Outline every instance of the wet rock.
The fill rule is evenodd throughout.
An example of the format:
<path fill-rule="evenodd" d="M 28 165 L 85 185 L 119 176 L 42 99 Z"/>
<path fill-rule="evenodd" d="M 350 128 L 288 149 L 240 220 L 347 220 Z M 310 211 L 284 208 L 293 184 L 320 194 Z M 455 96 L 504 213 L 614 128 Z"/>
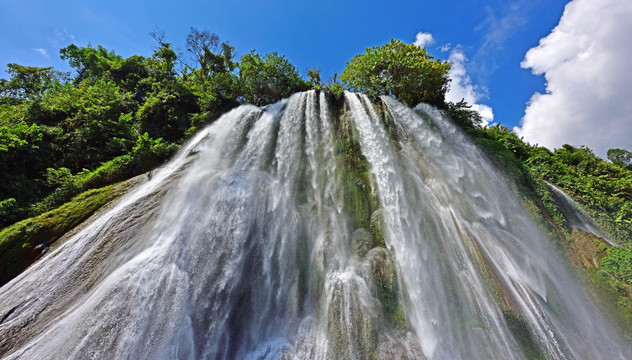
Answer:
<path fill-rule="evenodd" d="M 368 253 L 370 249 L 374 247 L 374 241 L 373 236 L 370 231 L 364 228 L 360 228 L 353 233 L 351 238 L 353 250 L 359 255 L 357 256 L 364 257 Z"/>
<path fill-rule="evenodd" d="M 570 246 L 571 250 L 569 253 L 572 261 L 576 265 L 588 268 L 598 268 L 601 260 L 606 254 L 607 249 L 612 246 L 603 239 L 597 236 L 592 233 L 573 227 L 571 234 L 573 241 Z"/>
<path fill-rule="evenodd" d="M 386 247 L 385 242 L 385 235 L 384 237 L 385 232 L 384 219 L 383 209 L 380 208 L 372 213 L 370 219 L 370 228 L 375 238 L 376 242 L 378 246 Z"/>
<path fill-rule="evenodd" d="M 350 272 L 333 274 L 328 278 L 326 286 L 327 292 L 327 331 L 329 335 L 330 347 L 336 359 L 369 359 L 374 352 L 377 344 L 377 330 L 380 324 L 378 320 L 375 304 L 365 282 L 358 276 Z"/>
<path fill-rule="evenodd" d="M 409 332 L 405 338 L 387 338 L 387 340 L 380 343 L 377 352 L 376 358 L 380 360 L 390 360 L 394 359 L 403 360 L 427 360 L 418 342 L 413 334 Z"/>
<path fill-rule="evenodd" d="M 371 273 L 373 279 L 377 286 L 385 287 L 388 291 L 397 291 L 397 276 L 394 262 L 388 250 L 381 247 L 377 247 L 370 250 L 367 254 L 367 259 L 370 265 Z"/>
<path fill-rule="evenodd" d="M 51 245 L 48 241 L 45 241 L 38 244 L 34 247 L 34 249 L 39 255 L 37 256 L 41 256 L 45 254 L 49 249 Z"/>
<path fill-rule="evenodd" d="M 370 270 L 370 274 L 372 286 L 371 290 L 374 296 L 381 303 L 383 312 L 389 322 L 396 328 L 400 330 L 404 330 L 408 327 L 404 311 L 400 303 L 399 290 L 395 265 L 390 253 L 386 248 L 378 247 L 369 251 L 367 258 Z"/>

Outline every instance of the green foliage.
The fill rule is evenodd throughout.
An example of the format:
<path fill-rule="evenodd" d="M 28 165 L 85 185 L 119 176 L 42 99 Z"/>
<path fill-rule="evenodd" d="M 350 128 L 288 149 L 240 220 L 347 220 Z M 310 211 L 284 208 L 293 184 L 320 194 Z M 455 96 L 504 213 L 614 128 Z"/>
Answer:
<path fill-rule="evenodd" d="M 179 147 L 175 144 L 165 142 L 161 139 L 152 139 L 145 133 L 138 136 L 131 152 L 108 161 L 92 171 L 84 170 L 72 176 L 62 175 L 63 179 L 58 187 L 46 197 L 36 204 L 32 205 L 31 214 L 40 214 L 55 208 L 68 201 L 74 196 L 89 189 L 98 188 L 110 184 L 121 181 L 150 170 L 166 161 Z M 61 169 L 56 170 L 50 169 L 58 174 L 66 171 Z"/>
<path fill-rule="evenodd" d="M 53 161 L 60 160 L 73 171 L 78 171 L 85 167 L 94 168 L 100 163 L 129 150 L 125 143 L 115 139 L 130 139 L 133 135 L 133 126 L 131 117 L 123 115 L 132 112 L 136 106 L 131 94 L 123 91 L 111 80 L 95 80 L 90 82 L 83 82 L 75 86 L 67 84 L 44 96 L 40 101 L 32 103 L 29 112 L 31 121 L 56 127 L 59 131 L 52 133 L 46 140 L 60 146 L 50 149 L 53 153 Z"/>
<path fill-rule="evenodd" d="M 372 96 L 389 95 L 410 106 L 423 102 L 443 107 L 445 94 L 448 89 L 449 80 L 448 73 L 451 67 L 450 62 L 443 62 L 439 59 L 433 60 L 433 57 L 426 52 L 425 48 L 410 44 L 406 44 L 399 40 L 392 39 L 390 43 L 366 49 L 365 53 L 354 56 L 339 77 L 348 89 L 365 93 Z"/>
<path fill-rule="evenodd" d="M 0 216 L 6 216 L 6 215 L 11 213 L 11 211 L 16 205 L 16 200 L 13 198 L 7 198 L 9 199 L 0 200 Z"/>
<path fill-rule="evenodd" d="M 211 77 L 213 74 L 231 72 L 235 70 L 238 65 L 234 60 L 234 47 L 225 42 L 220 43 L 220 39 L 216 34 L 205 31 L 200 31 L 192 26 L 191 31 L 187 37 L 187 49 L 195 58 L 199 65 L 198 73 L 204 77 Z"/>
<path fill-rule="evenodd" d="M 191 118 L 193 129 L 218 117 L 224 112 L 238 104 L 237 98 L 240 94 L 239 81 L 238 77 L 235 73 L 238 63 L 234 61 L 234 48 L 225 42 L 220 43 L 219 37 L 207 31 L 201 31 L 193 28 L 187 38 L 187 49 L 194 57 L 199 65 L 198 69 L 190 67 L 184 77 L 187 84 L 197 99 L 197 105 L 201 111 Z"/>
<path fill-rule="evenodd" d="M 325 90 L 332 94 L 335 100 L 339 102 L 340 101 L 342 101 L 344 93 L 344 86 L 338 83 L 335 83 L 331 85 L 326 87 Z"/>
<path fill-rule="evenodd" d="M 622 149 L 614 148 L 607 151 L 607 157 L 612 163 L 621 167 L 624 167 L 632 170 L 632 152 Z"/>
<path fill-rule="evenodd" d="M 179 84 L 175 84 L 173 87 L 169 86 L 158 89 L 150 94 L 145 100 L 144 104 L 140 106 L 135 115 L 136 119 L 140 126 L 140 131 L 149 133 L 154 138 L 164 138 L 170 141 L 175 142 L 181 141 L 186 130 L 190 127 L 191 121 L 189 114 L 197 111 L 198 109 L 195 96 L 190 91 Z"/>
<path fill-rule="evenodd" d="M 239 78 L 241 89 L 241 94 L 246 102 L 260 106 L 272 103 L 278 101 L 291 95 L 292 93 L 308 89 L 307 83 L 300 77 L 297 69 L 283 56 L 275 52 L 264 55 L 257 54 L 254 50 L 249 53 L 241 57 L 239 72 Z"/>
<path fill-rule="evenodd" d="M 76 70 L 77 74 L 75 81 L 79 82 L 90 79 L 95 80 L 100 79 L 106 76 L 118 62 L 122 61 L 122 58 L 114 53 L 113 51 L 109 51 L 100 45 L 96 48 L 90 46 L 84 47 L 79 47 L 72 44 L 64 48 L 60 49 L 60 55 L 61 59 L 68 60 L 70 66 Z"/>
<path fill-rule="evenodd" d="M 177 74 L 175 66 L 178 56 L 169 43 L 161 43 L 159 48 L 155 50 L 152 57 L 147 60 L 147 66 L 149 73 L 149 81 L 153 89 L 166 87 L 177 81 Z"/>
<path fill-rule="evenodd" d="M 632 171 L 607 162 L 599 158 L 588 148 L 566 145 L 552 152 L 534 149 L 531 156 L 525 161 L 533 174 L 563 189 L 579 202 L 597 222 L 621 244 L 630 244 L 632 237 L 632 222 L 628 221 L 629 217 L 632 198 Z"/>
<path fill-rule="evenodd" d="M 463 99 L 457 103 L 447 102 L 445 110 L 454 123 L 466 129 L 480 126 L 482 123 L 482 119 L 479 113 L 475 110 L 471 110 L 471 106 L 466 103 L 464 99 Z"/>
<path fill-rule="evenodd" d="M 57 209 L 35 217 L 24 220 L 4 229 L 0 233 L 0 286 L 4 284 L 17 275 L 27 267 L 35 260 L 52 244 L 70 230 L 85 220 L 105 204 L 122 194 L 124 187 L 120 186 L 109 186 L 103 188 L 90 190 L 79 195 L 66 204 Z"/>
<path fill-rule="evenodd" d="M 210 70 L 215 62 L 215 53 L 217 50 L 220 43 L 219 36 L 216 35 L 205 30 L 201 31 L 191 26 L 191 30 L 186 39 L 187 50 L 194 56 L 200 65 L 200 69 L 203 74 Z"/>
<path fill-rule="evenodd" d="M 283 56 L 273 53 L 261 56 L 253 51 L 243 57 L 243 66 L 235 58 L 235 49 L 214 34 L 192 28 L 187 40 L 187 48 L 196 63 L 190 66 L 173 49 L 160 31 L 149 34 L 159 43 L 151 57 L 135 56 L 124 58 L 101 46 L 79 46 L 72 44 L 60 50 L 60 55 L 76 71 L 73 79 L 50 68 L 29 67 L 11 63 L 7 66 L 11 79 L 0 79 L 0 171 L 3 175 L 0 179 L 0 228 L 27 216 L 31 216 L 58 206 L 83 190 L 121 180 L 148 170 L 164 161 L 185 139 L 199 128 L 244 101 L 260 105 L 276 101 L 309 87 L 289 61 Z"/>
<path fill-rule="evenodd" d="M 32 67 L 9 63 L 6 71 L 11 77 L 8 81 L 4 80 L 0 85 L 0 102 L 16 102 L 11 100 L 35 99 L 41 97 L 46 92 L 52 88 L 54 84 L 64 77 L 64 74 L 56 71 L 51 67 Z"/>
<path fill-rule="evenodd" d="M 601 266 L 603 269 L 611 274 L 616 278 L 632 286 L 632 249 L 629 248 L 612 247 L 607 250 L 607 255 L 601 259 Z"/>
<path fill-rule="evenodd" d="M 322 86 L 321 81 L 320 73 L 321 75 L 321 70 L 314 68 L 308 69 L 307 76 L 312 87 Z"/>
<path fill-rule="evenodd" d="M 143 80 L 149 78 L 149 70 L 147 64 L 147 59 L 141 56 L 135 55 L 123 60 L 113 65 L 110 74 L 113 80 L 119 85 L 122 90 L 134 94 L 135 99 L 140 100 L 144 92 L 148 91 L 150 88 Z"/>

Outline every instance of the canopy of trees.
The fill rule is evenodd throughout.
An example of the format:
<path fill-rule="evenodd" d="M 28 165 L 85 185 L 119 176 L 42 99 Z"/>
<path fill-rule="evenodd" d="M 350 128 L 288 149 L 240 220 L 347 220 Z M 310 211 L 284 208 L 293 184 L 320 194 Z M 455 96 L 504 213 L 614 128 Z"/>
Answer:
<path fill-rule="evenodd" d="M 607 157 L 612 163 L 621 167 L 625 167 L 632 170 L 632 152 L 622 149 L 614 148 L 607 151 Z"/>
<path fill-rule="evenodd" d="M 247 102 L 257 105 L 262 105 L 272 103 L 289 96 L 292 92 L 307 90 L 309 87 L 308 83 L 300 77 L 298 71 L 284 56 L 280 55 L 276 52 L 270 53 L 262 56 L 253 51 L 241 57 L 239 73 L 239 78 L 243 96 Z"/>
<path fill-rule="evenodd" d="M 449 81 L 448 72 L 451 67 L 451 63 L 435 59 L 427 53 L 426 49 L 412 44 L 406 44 L 399 40 L 392 39 L 390 43 L 366 49 L 365 53 L 354 56 L 347 64 L 340 76 L 340 79 L 348 89 L 376 96 L 381 95 L 392 95 L 400 101 L 410 106 L 423 102 L 442 107 L 445 101 L 444 97 L 448 89 Z"/>
<path fill-rule="evenodd" d="M 60 73 L 49 67 L 31 67 L 14 64 L 7 64 L 8 80 L 0 79 L 0 207 L 0 228 L 18 220 L 56 207 L 81 191 L 119 181 L 148 170 L 165 160 L 190 134 L 240 103 L 263 105 L 274 102 L 309 87 L 292 64 L 283 56 L 276 53 L 261 55 L 252 50 L 237 61 L 233 47 L 213 33 L 192 28 L 186 40 L 188 54 L 178 55 L 159 30 L 151 33 L 157 44 L 151 57 L 135 56 L 125 58 L 101 46 L 79 46 L 72 44 L 60 50 L 60 55 L 74 70 L 74 75 Z"/>

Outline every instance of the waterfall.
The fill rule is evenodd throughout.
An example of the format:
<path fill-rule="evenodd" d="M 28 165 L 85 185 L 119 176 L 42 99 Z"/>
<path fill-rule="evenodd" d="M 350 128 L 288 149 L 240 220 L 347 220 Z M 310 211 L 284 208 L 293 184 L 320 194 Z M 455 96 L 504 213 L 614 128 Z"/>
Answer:
<path fill-rule="evenodd" d="M 96 216 L 54 250 L 0 290 L 0 355 L 7 359 L 509 359 L 537 358 L 566 359 L 629 359 L 631 349 L 561 257 L 492 164 L 440 111 L 422 104 L 413 110 L 386 96 L 374 102 L 360 94 L 345 93 L 339 102 L 322 92 L 308 91 L 267 107 L 242 106 L 226 114 L 192 138 L 173 159 L 150 178 Z"/>
<path fill-rule="evenodd" d="M 593 234 L 603 239 L 614 247 L 619 245 L 607 234 L 596 225 L 594 220 L 582 209 L 582 207 L 567 194 L 563 191 L 552 184 L 548 183 L 547 184 L 557 207 L 560 211 L 566 222 L 569 232 L 574 227 Z"/>

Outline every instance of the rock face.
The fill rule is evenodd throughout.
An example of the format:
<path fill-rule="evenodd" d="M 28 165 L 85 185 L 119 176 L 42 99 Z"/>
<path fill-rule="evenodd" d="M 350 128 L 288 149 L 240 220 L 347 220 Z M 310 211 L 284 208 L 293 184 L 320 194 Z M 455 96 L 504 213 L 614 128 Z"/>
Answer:
<path fill-rule="evenodd" d="M 384 220 L 383 209 L 378 209 L 371 214 L 370 223 L 370 228 L 374 235 L 377 243 L 380 246 L 385 246 L 384 227 Z"/>
<path fill-rule="evenodd" d="M 364 257 L 374 245 L 374 241 L 373 236 L 370 231 L 364 228 L 358 228 L 352 235 L 352 245 L 354 250 L 359 257 Z"/>
<path fill-rule="evenodd" d="M 335 358 L 344 359 L 368 359 L 373 354 L 378 341 L 377 330 L 380 326 L 375 302 L 366 300 L 371 298 L 367 288 L 362 279 L 351 273 L 341 273 L 331 277 L 326 286 L 329 290 L 327 296 L 327 329 L 330 335 L 330 344 Z"/>
<path fill-rule="evenodd" d="M 393 359 L 404 360 L 426 360 L 421 348 L 414 338 L 412 334 L 408 333 L 406 337 L 401 341 L 396 341 L 390 340 L 381 342 L 377 350 L 377 359 L 389 360 Z"/>
<path fill-rule="evenodd" d="M 367 261 L 369 262 L 372 276 L 377 287 L 383 288 L 387 291 L 397 293 L 397 276 L 394 262 L 388 250 L 382 247 L 377 247 L 370 250 L 367 255 Z"/>
<path fill-rule="evenodd" d="M 603 238 L 597 236 L 592 233 L 573 227 L 571 233 L 573 240 L 570 246 L 570 250 L 569 254 L 573 263 L 579 266 L 589 268 L 598 268 L 600 264 L 600 261 L 606 254 L 607 249 L 611 247 Z"/>

